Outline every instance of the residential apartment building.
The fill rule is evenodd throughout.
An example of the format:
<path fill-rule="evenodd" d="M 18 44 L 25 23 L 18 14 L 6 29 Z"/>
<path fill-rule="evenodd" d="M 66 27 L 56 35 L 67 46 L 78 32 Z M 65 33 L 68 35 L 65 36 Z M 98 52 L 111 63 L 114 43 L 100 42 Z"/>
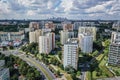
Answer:
<path fill-rule="evenodd" d="M 79 42 L 79 46 L 82 52 L 85 53 L 91 53 L 93 49 L 93 36 L 87 34 L 83 34 L 79 33 L 78 36 Z"/>
<path fill-rule="evenodd" d="M 24 31 L 20 31 L 18 32 L 0 32 L 0 40 L 3 41 L 9 41 L 14 40 L 12 41 L 17 40 L 23 40 L 25 38 Z"/>
<path fill-rule="evenodd" d="M 8 68 L 0 68 L 0 80 L 10 80 L 10 73 Z"/>
<path fill-rule="evenodd" d="M 38 22 L 30 22 L 29 27 L 31 32 L 32 31 L 38 30 L 40 26 Z"/>
<path fill-rule="evenodd" d="M 51 29 L 53 32 L 55 30 L 55 26 L 53 22 L 49 22 L 45 23 L 45 29 Z"/>
<path fill-rule="evenodd" d="M 112 32 L 111 39 L 111 43 L 115 43 L 120 42 L 120 33 L 118 32 Z"/>
<path fill-rule="evenodd" d="M 66 21 L 62 23 L 63 29 L 65 31 L 73 31 L 73 24 L 70 22 L 68 21 Z"/>
<path fill-rule="evenodd" d="M 38 30 L 36 30 L 32 32 L 29 32 L 29 41 L 30 43 L 35 42 L 39 42 L 39 36 L 43 35 L 43 31 L 40 29 Z"/>
<path fill-rule="evenodd" d="M 68 38 L 74 38 L 74 32 L 70 31 L 60 31 L 60 38 L 61 44 L 65 44 L 67 42 Z"/>
<path fill-rule="evenodd" d="M 116 21 L 118 22 L 114 22 L 114 24 L 112 26 L 113 29 L 120 30 L 120 27 L 117 26 L 120 26 L 120 21 Z"/>
<path fill-rule="evenodd" d="M 53 32 L 49 33 L 45 33 L 44 35 L 40 36 L 39 37 L 39 53 L 44 53 L 49 54 L 51 51 L 52 50 L 55 48 L 55 33 L 51 33 Z"/>
<path fill-rule="evenodd" d="M 95 22 L 86 22 L 80 21 L 82 22 L 74 22 L 73 27 L 74 25 L 74 30 L 78 30 L 80 28 L 78 27 L 88 26 L 86 27 L 95 26 Z"/>
<path fill-rule="evenodd" d="M 68 39 L 68 42 L 64 44 L 63 51 L 63 64 L 64 68 L 68 66 L 72 66 L 73 68 L 77 70 L 77 65 L 78 67 L 77 63 L 78 65 L 78 53 L 79 49 L 78 44 L 78 40 L 76 39 Z"/>
<path fill-rule="evenodd" d="M 97 28 L 95 27 L 79 27 L 79 29 L 78 33 L 84 33 L 82 34 L 86 33 L 92 36 L 93 36 L 93 40 L 96 40 L 96 34 Z"/>
<path fill-rule="evenodd" d="M 118 43 L 111 43 L 109 49 L 108 62 L 108 64 L 113 65 L 120 65 L 120 42 Z"/>
<path fill-rule="evenodd" d="M 109 49 L 108 60 L 108 64 L 113 65 L 120 65 L 120 32 L 112 32 L 111 39 L 111 43 Z"/>

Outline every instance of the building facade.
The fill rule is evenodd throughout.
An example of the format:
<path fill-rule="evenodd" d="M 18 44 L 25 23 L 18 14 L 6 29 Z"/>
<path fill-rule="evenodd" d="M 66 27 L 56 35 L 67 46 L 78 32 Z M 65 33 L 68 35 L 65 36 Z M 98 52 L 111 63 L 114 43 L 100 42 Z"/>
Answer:
<path fill-rule="evenodd" d="M 93 36 L 93 40 L 96 40 L 96 34 L 97 28 L 95 27 L 79 27 L 79 33 L 83 33 L 82 34 L 86 33 L 92 36 Z"/>
<path fill-rule="evenodd" d="M 108 62 L 108 64 L 113 65 L 120 65 L 120 43 L 111 43 L 110 47 L 109 48 Z"/>
<path fill-rule="evenodd" d="M 38 30 L 40 26 L 38 22 L 30 22 L 29 27 L 31 32 L 32 31 Z"/>
<path fill-rule="evenodd" d="M 38 44 L 39 40 L 39 36 L 43 35 L 43 31 L 40 29 L 38 30 L 36 30 L 32 32 L 29 32 L 29 41 L 30 43 L 35 42 L 37 42 Z"/>
<path fill-rule="evenodd" d="M 120 32 L 112 32 L 111 39 L 111 43 L 109 49 L 108 60 L 108 64 L 113 65 L 119 65 L 120 67 Z"/>
<path fill-rule="evenodd" d="M 51 29 L 53 32 L 55 30 L 55 26 L 53 22 L 49 22 L 45 23 L 45 29 Z"/>
<path fill-rule="evenodd" d="M 52 50 L 55 48 L 55 33 L 47 33 L 42 36 L 39 36 L 39 53 L 44 53 L 49 54 L 51 51 Z"/>
<path fill-rule="evenodd" d="M 111 39 L 111 43 L 115 43 L 120 42 L 120 33 L 118 32 L 112 32 Z"/>
<path fill-rule="evenodd" d="M 12 41 L 17 40 L 22 40 L 26 37 L 25 36 L 23 31 L 18 31 L 20 32 L 0 32 L 0 40 L 3 41 L 9 41 L 14 40 Z"/>
<path fill-rule="evenodd" d="M 66 31 L 73 31 L 73 24 L 67 23 L 65 24 L 64 22 L 63 26 L 63 30 Z"/>
<path fill-rule="evenodd" d="M 74 38 L 74 32 L 68 31 L 60 31 L 60 38 L 61 44 L 65 44 L 67 42 L 68 38 Z"/>
<path fill-rule="evenodd" d="M 65 45 L 64 43 L 63 52 L 63 62 L 64 68 L 68 66 L 72 66 L 73 68 L 77 70 L 78 58 L 78 50 L 79 52 L 78 41 L 75 39 L 69 39 L 69 40 Z"/>
<path fill-rule="evenodd" d="M 93 49 L 93 36 L 91 36 L 87 34 L 83 34 L 79 33 L 78 36 L 79 42 L 79 46 L 82 52 L 85 53 L 91 53 Z"/>

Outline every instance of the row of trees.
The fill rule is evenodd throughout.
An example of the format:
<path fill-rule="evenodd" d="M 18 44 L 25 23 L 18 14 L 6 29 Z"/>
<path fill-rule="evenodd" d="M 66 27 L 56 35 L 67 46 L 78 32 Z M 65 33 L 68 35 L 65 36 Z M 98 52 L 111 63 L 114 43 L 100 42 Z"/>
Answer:
<path fill-rule="evenodd" d="M 26 52 L 26 54 L 30 53 L 36 56 L 37 56 L 38 52 L 39 54 L 38 48 L 38 44 L 33 42 L 31 43 L 30 43 L 27 45 L 21 47 L 21 50 L 25 52 Z"/>
<path fill-rule="evenodd" d="M 26 62 L 19 58 L 12 55 L 8 56 L 10 57 L 4 55 L 0 53 L 0 60 L 5 60 L 5 66 L 9 68 L 10 70 L 10 80 L 18 80 L 18 77 L 22 75 L 23 76 L 28 80 L 40 80 L 42 78 L 40 73 L 39 70 L 38 72 L 36 68 L 32 67 L 29 66 Z M 18 67 L 19 68 L 15 68 L 14 65 L 17 65 Z"/>

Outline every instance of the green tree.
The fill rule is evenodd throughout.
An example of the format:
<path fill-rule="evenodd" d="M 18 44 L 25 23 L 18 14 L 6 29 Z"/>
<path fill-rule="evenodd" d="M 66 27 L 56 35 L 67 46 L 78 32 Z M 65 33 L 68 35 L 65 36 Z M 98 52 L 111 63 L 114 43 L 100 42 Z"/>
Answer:
<path fill-rule="evenodd" d="M 75 73 L 71 73 L 71 76 L 73 80 L 74 80 L 78 79 L 76 78 L 76 74 Z"/>
<path fill-rule="evenodd" d="M 79 71 L 77 71 L 77 76 L 80 76 L 81 72 Z"/>
<path fill-rule="evenodd" d="M 11 80 L 18 80 L 18 76 L 19 75 L 15 74 L 11 77 Z"/>
<path fill-rule="evenodd" d="M 60 75 L 60 71 L 58 70 L 57 69 L 56 73 L 59 77 Z"/>
<path fill-rule="evenodd" d="M 58 51 L 58 56 L 61 60 L 62 58 L 62 52 L 60 51 Z"/>
<path fill-rule="evenodd" d="M 98 53 L 98 51 L 96 49 L 92 54 L 92 56 L 96 56 Z"/>
<path fill-rule="evenodd" d="M 11 50 L 15 48 L 13 46 L 9 46 L 9 50 L 10 48 Z"/>

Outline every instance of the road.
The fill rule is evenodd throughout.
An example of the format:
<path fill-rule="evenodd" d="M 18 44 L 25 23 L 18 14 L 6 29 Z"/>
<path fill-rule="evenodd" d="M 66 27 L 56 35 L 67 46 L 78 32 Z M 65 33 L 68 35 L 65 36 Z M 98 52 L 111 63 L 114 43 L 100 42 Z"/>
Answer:
<path fill-rule="evenodd" d="M 103 51 L 102 49 L 99 53 L 88 62 L 85 63 L 81 70 L 82 75 L 80 75 L 80 79 L 83 80 L 87 79 L 86 78 L 86 71 L 90 70 L 89 69 L 89 65 L 95 61 L 93 60 L 97 60 L 96 59 Z"/>
<path fill-rule="evenodd" d="M 7 55 L 14 54 L 12 55 L 17 56 L 22 59 L 28 63 L 30 64 L 28 65 L 35 66 L 38 70 L 42 70 L 41 71 L 45 76 L 47 79 L 48 80 L 56 80 L 55 76 L 54 75 L 46 66 L 46 65 L 41 62 L 40 62 L 34 58 L 30 57 L 32 56 L 26 57 L 26 55 L 25 54 L 20 52 L 17 50 L 13 50 L 11 51 L 0 51 L 3 53 Z"/>
<path fill-rule="evenodd" d="M 86 72 L 83 68 L 81 71 L 81 75 L 80 78 L 81 80 L 85 80 L 86 78 Z"/>

